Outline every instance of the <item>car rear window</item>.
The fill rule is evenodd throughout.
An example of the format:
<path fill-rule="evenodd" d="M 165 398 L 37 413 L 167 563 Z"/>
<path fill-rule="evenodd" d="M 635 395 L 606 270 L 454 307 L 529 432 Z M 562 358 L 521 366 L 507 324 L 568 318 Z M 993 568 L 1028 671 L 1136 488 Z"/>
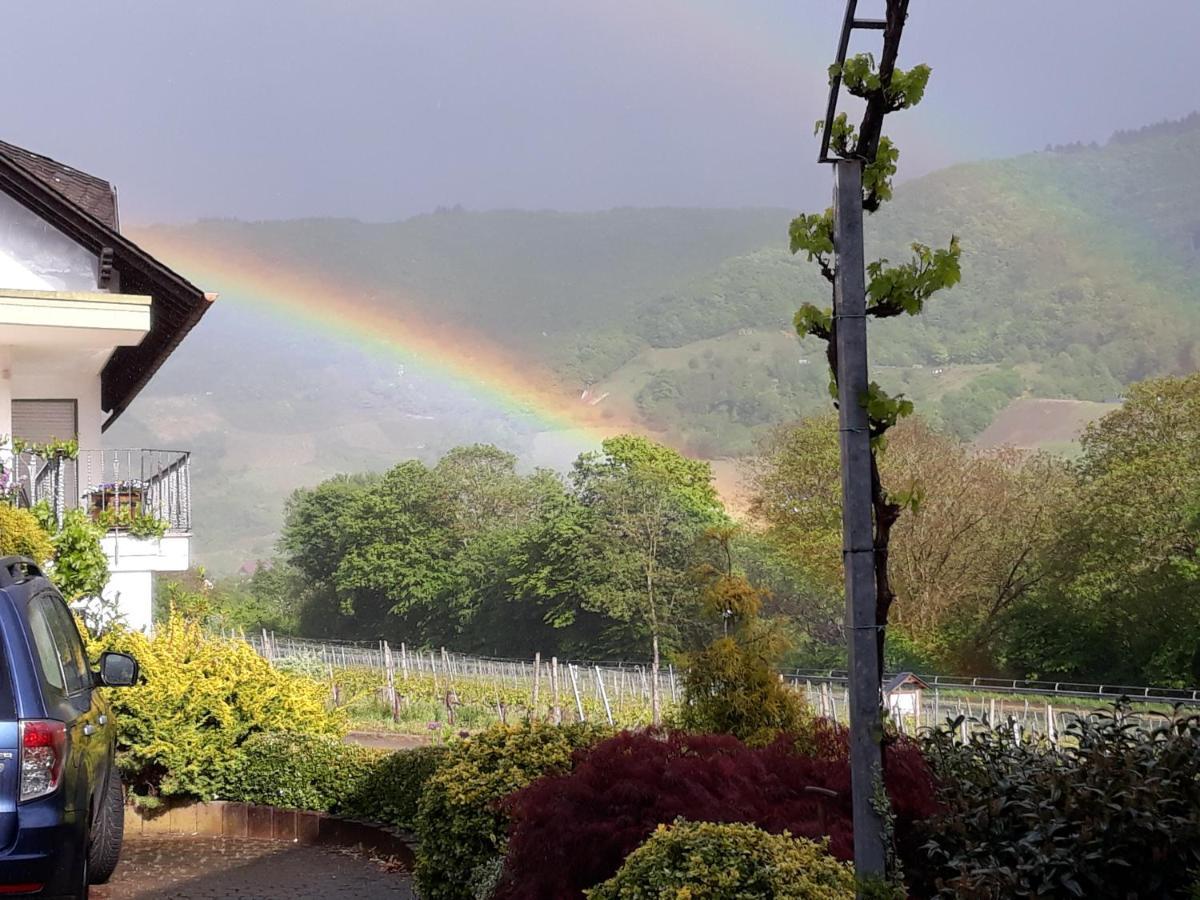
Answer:
<path fill-rule="evenodd" d="M 50 687 L 66 695 L 73 695 L 90 688 L 91 681 L 80 637 L 68 610 L 58 597 L 49 593 L 42 593 L 32 599 L 29 606 L 29 623 L 41 667 L 47 683 Z"/>

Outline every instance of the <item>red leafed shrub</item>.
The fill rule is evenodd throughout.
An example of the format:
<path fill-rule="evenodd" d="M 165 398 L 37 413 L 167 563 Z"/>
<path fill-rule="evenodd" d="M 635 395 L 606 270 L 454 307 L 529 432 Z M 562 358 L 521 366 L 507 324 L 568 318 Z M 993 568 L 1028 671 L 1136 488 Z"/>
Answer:
<path fill-rule="evenodd" d="M 849 769 L 844 732 L 823 728 L 805 737 L 802 748 L 786 736 L 765 747 L 749 747 L 729 735 L 623 733 L 578 754 L 571 774 L 542 778 L 504 801 L 511 820 L 505 879 L 498 896 L 510 900 L 559 900 L 581 896 L 581 892 L 615 875 L 627 855 L 646 840 L 656 827 L 682 818 L 694 822 L 751 823 L 767 831 L 814 839 L 829 836 L 831 853 L 839 859 L 850 860 L 853 850 Z M 909 742 L 892 743 L 886 755 L 885 773 L 900 836 L 913 831 L 911 824 L 936 812 L 933 779 L 918 749 Z"/>

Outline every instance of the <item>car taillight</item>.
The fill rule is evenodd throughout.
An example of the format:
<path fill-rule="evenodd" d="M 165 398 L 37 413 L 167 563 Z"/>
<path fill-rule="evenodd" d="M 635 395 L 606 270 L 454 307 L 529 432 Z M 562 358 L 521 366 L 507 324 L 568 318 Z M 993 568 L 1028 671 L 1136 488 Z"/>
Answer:
<path fill-rule="evenodd" d="M 66 727 L 64 723 L 52 720 L 22 720 L 20 724 L 21 732 L 21 779 L 20 800 L 27 801 L 52 793 L 60 785 L 66 750 Z"/>

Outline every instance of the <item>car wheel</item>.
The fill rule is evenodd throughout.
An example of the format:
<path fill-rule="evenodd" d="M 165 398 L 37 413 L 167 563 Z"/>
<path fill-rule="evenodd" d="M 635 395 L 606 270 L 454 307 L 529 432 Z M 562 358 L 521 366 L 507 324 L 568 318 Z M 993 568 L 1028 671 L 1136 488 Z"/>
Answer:
<path fill-rule="evenodd" d="M 123 840 L 124 816 L 124 794 L 119 772 L 113 766 L 109 775 L 109 782 L 102 805 L 93 828 L 87 856 L 89 876 L 88 881 L 92 884 L 104 884 L 110 879 L 118 864 Z"/>

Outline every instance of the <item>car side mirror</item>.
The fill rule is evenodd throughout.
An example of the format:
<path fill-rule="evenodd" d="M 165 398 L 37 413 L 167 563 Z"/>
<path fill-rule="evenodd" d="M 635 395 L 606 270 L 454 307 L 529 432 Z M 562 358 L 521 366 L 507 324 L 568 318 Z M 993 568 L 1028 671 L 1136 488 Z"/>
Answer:
<path fill-rule="evenodd" d="M 139 666 L 135 659 L 128 654 L 108 651 L 101 654 L 98 667 L 97 678 L 99 685 L 109 687 L 130 687 L 137 683 L 139 675 Z"/>

